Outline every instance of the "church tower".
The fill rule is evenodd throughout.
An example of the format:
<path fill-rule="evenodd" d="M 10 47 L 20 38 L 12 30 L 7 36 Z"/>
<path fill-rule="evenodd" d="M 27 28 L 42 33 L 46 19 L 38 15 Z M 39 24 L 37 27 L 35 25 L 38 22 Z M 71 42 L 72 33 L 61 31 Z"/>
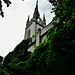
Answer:
<path fill-rule="evenodd" d="M 46 28 L 46 24 L 45 13 L 43 16 L 43 21 L 40 17 L 40 14 L 38 8 L 38 0 L 36 1 L 36 5 L 33 15 L 33 17 L 30 21 L 30 17 L 29 15 L 26 23 L 25 34 L 24 40 L 25 39 L 27 39 L 31 37 L 35 36 L 36 32 L 40 29 L 41 31 L 45 26 Z"/>

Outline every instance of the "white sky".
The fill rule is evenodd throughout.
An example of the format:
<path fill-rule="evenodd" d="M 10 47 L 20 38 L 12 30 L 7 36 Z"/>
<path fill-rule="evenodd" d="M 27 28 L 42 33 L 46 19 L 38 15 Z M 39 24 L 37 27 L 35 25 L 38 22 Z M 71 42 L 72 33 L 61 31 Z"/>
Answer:
<path fill-rule="evenodd" d="M 10 51 L 11 53 L 12 49 L 13 51 L 16 46 L 17 45 L 24 39 L 25 28 L 26 22 L 28 16 L 29 14 L 31 19 L 34 11 L 34 9 L 36 5 L 36 0 L 23 0 L 25 1 L 19 0 L 12 0 L 14 1 L 9 0 L 13 3 L 9 6 L 11 7 L 8 7 L 7 9 L 6 4 L 3 3 L 4 7 L 3 5 L 4 16 L 5 15 L 3 19 L 0 15 L 0 55 L 2 56 L 6 56 Z M 42 18 L 43 14 L 46 14 L 47 25 L 50 21 L 51 23 L 52 18 L 54 17 L 54 13 L 50 13 L 52 8 L 51 4 L 46 0 L 38 0 L 39 2 L 39 11 Z"/>

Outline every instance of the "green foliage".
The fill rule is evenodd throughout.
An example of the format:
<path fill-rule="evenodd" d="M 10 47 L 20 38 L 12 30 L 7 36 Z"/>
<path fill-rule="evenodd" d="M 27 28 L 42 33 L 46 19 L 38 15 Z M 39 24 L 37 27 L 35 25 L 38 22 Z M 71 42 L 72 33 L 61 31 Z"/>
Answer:
<path fill-rule="evenodd" d="M 25 40 L 24 40 L 18 45 L 17 46 L 14 50 L 15 51 L 10 52 L 5 58 L 3 64 L 4 65 L 3 70 L 4 70 L 3 73 L 6 72 L 10 74 L 10 75 L 14 75 L 12 74 L 16 75 L 20 74 L 22 71 L 25 75 L 24 70 L 25 72 L 25 63 L 26 65 L 25 61 L 30 57 L 31 52 L 27 51 L 27 49 L 29 45 L 30 42 L 31 44 L 32 38 L 29 39 Z M 7 69 L 5 69 L 6 66 Z"/>
<path fill-rule="evenodd" d="M 9 71 L 16 71 L 14 72 L 19 71 L 24 71 L 25 62 L 21 61 L 17 58 L 13 58 L 11 62 L 9 63 L 8 64 Z"/>
<path fill-rule="evenodd" d="M 14 50 L 14 51 L 11 52 L 5 57 L 4 64 L 9 64 L 7 63 L 11 62 L 14 57 L 17 58 L 18 58 L 22 61 L 26 60 L 27 58 L 28 60 L 29 55 L 30 57 L 31 52 L 27 51 L 28 46 L 31 41 L 31 37 L 30 39 L 24 40 L 18 45 L 17 46 Z"/>
<path fill-rule="evenodd" d="M 44 52 L 47 51 L 45 50 L 48 44 L 47 43 L 42 43 L 40 44 L 41 45 L 35 48 L 34 52 L 32 54 L 31 57 L 28 59 L 25 67 L 26 67 L 26 70 L 28 70 L 28 71 L 36 71 L 36 70 L 39 70 L 41 66 L 40 65 L 43 62 L 42 60 L 44 59 L 42 58 L 42 60 L 39 59 L 44 56 L 43 56 L 45 53 Z M 42 55 L 42 56 L 41 56 Z"/>
<path fill-rule="evenodd" d="M 26 66 L 26 70 L 31 71 L 38 71 L 41 73 L 39 74 L 49 75 L 47 74 L 51 75 L 49 74 L 54 75 L 73 75 L 75 74 L 74 72 L 75 66 L 74 62 L 75 64 L 74 60 L 75 54 L 75 37 L 74 39 L 75 33 L 75 21 L 74 23 L 75 17 L 75 13 L 74 15 L 75 11 L 74 4 L 75 4 L 74 0 L 61 0 L 63 1 L 59 0 L 61 1 L 59 2 L 55 11 L 56 17 L 59 18 L 59 22 L 54 23 L 54 27 L 50 29 L 50 30 L 47 35 L 47 41 L 49 42 L 45 42 L 41 43 L 38 47 L 37 46 L 29 59 L 28 59 L 25 68 Z"/>
<path fill-rule="evenodd" d="M 74 12 L 75 12 L 74 4 L 75 4 L 74 0 L 62 0 L 62 2 L 61 0 L 59 4 L 58 2 L 57 8 L 55 12 L 57 18 L 59 18 L 59 22 L 54 24 L 54 27 L 51 29 L 50 30 L 48 33 L 47 38 L 48 36 L 49 49 L 52 50 L 53 54 L 54 52 L 58 55 L 54 56 L 56 57 L 52 56 L 55 62 L 56 63 L 52 63 L 49 68 L 52 66 L 53 67 L 54 67 L 52 73 L 53 71 L 56 72 L 51 74 L 55 75 L 54 74 L 58 75 L 56 74 L 61 75 L 73 75 L 74 73 L 75 64 L 72 62 L 74 62 L 75 52 L 75 42 L 74 44 L 75 37 L 74 39 L 75 33 L 75 24 L 74 19 L 75 21 L 75 16 Z M 51 65 L 55 65 L 55 68 L 54 66 Z M 58 65 L 58 69 L 57 67 Z M 50 70 L 52 70 L 51 68 Z"/>
<path fill-rule="evenodd" d="M 3 58 L 4 57 L 0 56 L 0 67 L 1 65 Z"/>
<path fill-rule="evenodd" d="M 32 56 L 28 57 L 29 53 L 28 55 L 27 49 L 29 42 L 29 40 L 26 40 L 21 43 L 15 48 L 13 52 L 9 53 L 9 54 L 6 58 L 6 60 L 5 58 L 7 65 L 6 63 L 6 68 L 4 67 L 3 71 L 0 72 L 3 73 L 9 73 L 11 75 L 75 75 L 75 60 L 74 62 L 75 58 L 75 37 L 74 39 L 75 33 L 75 21 L 74 23 L 75 17 L 75 10 L 74 6 L 75 2 L 74 0 L 58 0 L 59 1 L 57 5 L 57 8 L 55 10 L 56 17 L 59 18 L 59 22 L 52 23 L 55 25 L 49 30 L 49 31 L 47 35 L 47 39 L 40 44 L 40 45 L 36 47 L 34 51 L 31 55 Z M 53 2 L 57 0 L 54 0 L 52 2 L 53 4 Z M 50 1 L 51 3 L 51 0 Z M 21 59 L 22 58 L 24 59 Z"/>

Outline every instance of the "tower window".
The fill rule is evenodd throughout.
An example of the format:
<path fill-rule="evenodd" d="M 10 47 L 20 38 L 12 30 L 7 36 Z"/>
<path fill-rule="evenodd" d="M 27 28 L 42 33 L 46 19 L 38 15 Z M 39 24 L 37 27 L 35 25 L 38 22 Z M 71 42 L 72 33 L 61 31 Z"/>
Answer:
<path fill-rule="evenodd" d="M 31 30 L 29 28 L 28 33 L 28 38 L 30 38 L 31 34 Z"/>

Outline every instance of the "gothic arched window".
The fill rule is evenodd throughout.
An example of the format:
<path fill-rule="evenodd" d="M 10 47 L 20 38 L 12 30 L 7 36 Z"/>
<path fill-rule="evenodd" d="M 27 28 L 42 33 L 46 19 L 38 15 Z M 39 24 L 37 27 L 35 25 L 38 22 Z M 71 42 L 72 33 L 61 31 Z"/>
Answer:
<path fill-rule="evenodd" d="M 31 34 L 31 30 L 29 28 L 28 33 L 28 38 L 30 38 Z"/>

